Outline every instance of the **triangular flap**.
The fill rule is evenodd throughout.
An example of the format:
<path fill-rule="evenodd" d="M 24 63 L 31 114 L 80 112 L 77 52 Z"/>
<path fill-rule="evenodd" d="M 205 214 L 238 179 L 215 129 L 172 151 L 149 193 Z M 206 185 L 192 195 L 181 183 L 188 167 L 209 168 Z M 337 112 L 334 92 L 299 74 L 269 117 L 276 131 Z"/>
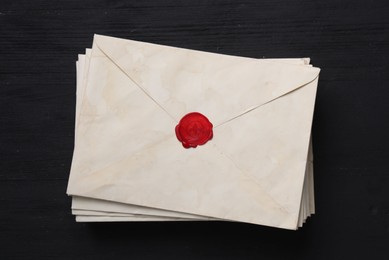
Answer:
<path fill-rule="evenodd" d="M 213 143 L 231 159 L 237 167 L 247 174 L 285 209 L 289 212 L 294 213 L 297 221 L 300 206 L 302 191 L 307 162 L 309 159 L 308 152 L 315 99 L 317 86 L 317 79 L 311 83 L 297 90 L 251 112 L 215 129 Z"/>
<path fill-rule="evenodd" d="M 99 199 L 106 199 L 122 203 L 131 204 L 207 216 L 211 217 L 293 229 L 293 215 L 283 209 L 254 182 L 233 165 L 230 159 L 226 157 L 211 145 L 204 146 L 198 149 L 187 150 L 177 145 L 175 138 L 168 138 L 150 148 L 123 159 L 111 165 L 79 178 L 70 191 L 72 195 L 82 196 Z"/>
<path fill-rule="evenodd" d="M 123 72 L 143 90 L 147 93 L 178 121 L 186 113 L 196 111 L 203 113 L 209 118 L 215 126 L 219 125 L 239 115 L 277 98 L 302 86 L 312 81 L 318 76 L 320 69 L 301 65 L 293 65 L 281 62 L 237 57 L 204 52 L 116 38 L 104 36 L 95 35 L 95 43 Z"/>
<path fill-rule="evenodd" d="M 76 139 L 68 187 L 69 191 L 80 176 L 108 166 L 137 151 L 153 145 L 173 135 L 176 123 L 134 84 L 128 78 L 115 64 L 95 50 L 88 65 L 88 77 L 83 86 L 83 96 L 79 95 L 77 99 L 84 98 L 77 103 L 82 107 L 77 108 L 77 118 Z"/>

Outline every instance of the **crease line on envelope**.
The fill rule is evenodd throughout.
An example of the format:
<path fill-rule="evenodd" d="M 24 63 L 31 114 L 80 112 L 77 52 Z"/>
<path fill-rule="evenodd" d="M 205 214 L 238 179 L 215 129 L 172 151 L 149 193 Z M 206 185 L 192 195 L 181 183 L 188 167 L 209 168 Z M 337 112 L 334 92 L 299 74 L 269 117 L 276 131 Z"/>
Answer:
<path fill-rule="evenodd" d="M 97 170 L 91 171 L 93 172 L 89 174 L 92 175 L 103 170 L 108 169 L 114 165 L 118 163 L 122 162 L 126 160 L 138 152 L 135 152 L 131 154 L 127 154 L 123 157 L 108 164 L 101 168 Z M 143 149 L 149 149 L 154 146 L 160 143 L 164 142 L 169 139 L 174 137 L 167 137 L 162 139 L 157 142 L 144 146 Z M 83 178 L 88 178 L 89 176 L 90 175 L 86 176 Z M 97 197 L 96 199 L 98 199 Z"/>
<path fill-rule="evenodd" d="M 277 201 L 271 196 L 268 193 L 264 192 L 262 187 L 259 182 L 248 174 L 237 165 L 236 164 L 226 153 L 222 151 L 215 145 L 212 147 L 217 150 L 218 150 L 218 152 L 232 162 L 232 163 L 240 172 L 242 174 L 255 183 L 258 187 L 262 194 L 266 194 L 264 195 L 272 201 L 280 210 L 286 214 L 287 214 L 291 213 L 287 210 Z"/>
<path fill-rule="evenodd" d="M 217 125 L 213 127 L 216 128 L 225 124 L 235 119 L 243 116 L 248 113 L 261 107 L 273 101 L 282 97 L 307 85 L 311 83 L 316 80 L 318 76 L 312 80 L 298 87 L 279 96 L 275 97 L 272 99 L 267 101 L 267 102 L 260 104 L 248 109 L 245 111 L 223 122 Z"/>
<path fill-rule="evenodd" d="M 167 110 L 150 95 L 144 88 L 137 83 L 134 79 L 112 60 L 112 59 L 108 54 L 104 52 L 102 48 L 101 48 L 97 45 L 100 50 L 100 51 L 104 53 L 106 58 L 109 60 L 126 75 L 141 91 L 146 95 L 159 107 L 177 123 L 178 122 Z"/>

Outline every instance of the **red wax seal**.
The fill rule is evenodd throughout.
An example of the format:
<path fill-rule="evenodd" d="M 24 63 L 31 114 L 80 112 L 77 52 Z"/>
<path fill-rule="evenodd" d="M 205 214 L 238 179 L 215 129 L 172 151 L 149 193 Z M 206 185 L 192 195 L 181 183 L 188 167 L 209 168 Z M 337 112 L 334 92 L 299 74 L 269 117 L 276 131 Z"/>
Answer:
<path fill-rule="evenodd" d="M 182 144 L 185 148 L 196 147 L 199 145 L 203 145 L 213 137 L 213 132 L 212 130 L 213 126 L 211 122 L 205 116 L 200 113 L 196 112 L 192 112 L 187 114 L 181 119 L 179 123 L 176 127 L 175 130 L 177 138 Z"/>

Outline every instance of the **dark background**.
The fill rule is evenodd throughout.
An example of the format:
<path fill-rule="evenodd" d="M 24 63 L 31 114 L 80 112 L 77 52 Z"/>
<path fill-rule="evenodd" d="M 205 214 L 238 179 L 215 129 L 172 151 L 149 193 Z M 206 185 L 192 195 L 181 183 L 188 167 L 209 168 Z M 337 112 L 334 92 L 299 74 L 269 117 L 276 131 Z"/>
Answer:
<path fill-rule="evenodd" d="M 389 1 L 291 0 L 237 1 L 32 1 L 1 0 L 0 5 L 0 259 L 237 259 L 389 259 Z M 70 212 L 70 199 L 65 194 L 73 149 L 75 102 L 75 62 L 78 54 L 91 45 L 94 33 L 212 52 L 259 58 L 292 57 L 311 57 L 314 65 L 321 68 L 313 128 L 315 163 L 315 185 L 317 212 L 300 231 L 290 231 L 239 223 L 99 223 L 93 224 L 76 223 Z"/>

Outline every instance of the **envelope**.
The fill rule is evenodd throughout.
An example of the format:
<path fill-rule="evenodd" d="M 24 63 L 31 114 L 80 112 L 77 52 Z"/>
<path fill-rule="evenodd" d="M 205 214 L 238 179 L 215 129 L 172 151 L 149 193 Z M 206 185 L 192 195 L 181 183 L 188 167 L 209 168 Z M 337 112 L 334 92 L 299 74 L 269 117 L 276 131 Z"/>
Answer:
<path fill-rule="evenodd" d="M 86 222 L 89 221 L 151 221 L 167 221 L 198 220 L 218 220 L 214 218 L 207 217 L 185 213 L 171 211 L 114 202 L 75 196 L 72 198 L 72 214 L 76 215 L 76 221 Z M 312 159 L 309 159 L 309 164 L 306 169 L 302 199 L 300 207 L 299 222 L 299 228 L 305 222 L 306 218 L 315 212 L 314 208 L 313 187 L 313 176 Z M 77 140 L 77 125 L 79 114 L 79 105 L 83 99 L 83 93 L 85 89 L 85 80 L 89 66 L 89 62 L 91 53 L 91 49 L 86 49 L 85 55 L 79 55 L 79 61 L 77 61 L 77 95 L 76 118 L 75 136 Z M 286 62 L 292 64 L 309 65 L 309 58 L 298 58 L 296 59 L 270 59 L 279 62 Z M 308 158 L 312 158 L 312 148 L 310 144 L 309 150 L 310 154 Z"/>
<path fill-rule="evenodd" d="M 214 218 L 207 217 L 185 213 L 171 211 L 120 203 L 82 197 L 74 196 L 72 200 L 72 212 L 76 217 L 76 221 L 80 222 L 125 221 L 139 222 L 150 221 L 183 221 L 188 220 L 192 221 L 207 220 L 218 220 Z M 309 151 L 309 164 L 306 169 L 302 199 L 300 207 L 299 222 L 298 226 L 301 227 L 305 222 L 306 218 L 315 212 L 314 206 L 313 181 L 312 152 L 312 148 L 310 144 Z M 83 99 L 83 92 L 85 88 L 85 80 L 88 69 L 91 50 L 87 48 L 85 55 L 79 55 L 79 61 L 77 61 L 77 93 L 76 120 L 75 135 L 77 139 L 77 125 L 79 114 L 79 105 Z M 300 59 L 271 59 L 278 62 L 287 62 L 292 64 L 309 65 L 309 58 L 302 58 Z"/>
<path fill-rule="evenodd" d="M 288 63 L 229 56 L 176 48 L 96 35 L 94 39 L 77 125 L 78 136 L 75 148 L 68 188 L 69 195 L 207 217 L 292 229 L 297 229 L 301 216 L 303 190 L 308 162 L 308 151 L 313 112 L 319 69 Z M 174 128 L 183 116 L 194 111 L 200 112 L 208 117 L 214 126 L 214 136 L 208 143 L 193 149 L 185 149 L 177 139 Z"/>

